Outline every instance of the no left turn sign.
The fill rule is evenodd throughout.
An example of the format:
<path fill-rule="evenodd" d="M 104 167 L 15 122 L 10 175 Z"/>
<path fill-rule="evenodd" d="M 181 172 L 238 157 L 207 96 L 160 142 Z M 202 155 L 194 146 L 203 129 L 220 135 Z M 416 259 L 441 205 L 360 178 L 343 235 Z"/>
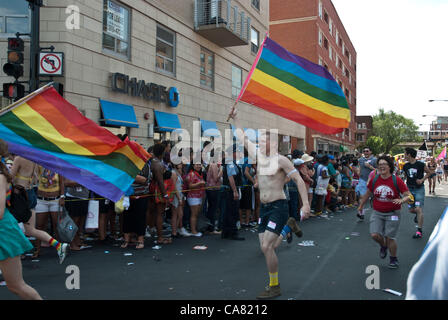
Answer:
<path fill-rule="evenodd" d="M 63 73 L 63 52 L 40 52 L 39 65 L 39 75 L 56 76 L 61 76 Z"/>

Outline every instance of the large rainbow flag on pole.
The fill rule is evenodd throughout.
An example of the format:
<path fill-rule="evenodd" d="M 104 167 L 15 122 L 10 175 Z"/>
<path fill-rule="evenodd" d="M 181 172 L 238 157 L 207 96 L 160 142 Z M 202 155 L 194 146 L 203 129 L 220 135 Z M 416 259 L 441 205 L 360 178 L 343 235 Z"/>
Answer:
<path fill-rule="evenodd" d="M 351 113 L 345 95 L 338 84 L 326 69 L 288 51 L 266 36 L 236 102 L 240 100 L 254 105 L 260 108 L 301 124 L 325 134 L 332 134 L 341 132 L 348 127 L 351 119 Z"/>
<path fill-rule="evenodd" d="M 149 157 L 148 153 L 138 144 L 127 140 L 123 141 L 113 134 L 82 115 L 76 108 L 58 94 L 54 88 L 48 85 L 37 90 L 6 109 L 0 112 L 0 138 L 8 143 L 10 152 L 21 156 L 37 163 L 48 169 L 52 170 L 69 179 L 75 181 L 102 196 L 113 201 L 118 201 L 131 185 Z"/>

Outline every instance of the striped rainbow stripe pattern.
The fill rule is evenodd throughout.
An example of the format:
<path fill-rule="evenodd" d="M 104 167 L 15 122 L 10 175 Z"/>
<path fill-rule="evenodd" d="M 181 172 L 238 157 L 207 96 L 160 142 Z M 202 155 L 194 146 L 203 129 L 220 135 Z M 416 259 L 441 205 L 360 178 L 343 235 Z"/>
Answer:
<path fill-rule="evenodd" d="M 325 134 L 332 134 L 339 133 L 349 126 L 351 115 L 349 107 L 343 91 L 328 71 L 323 67 L 291 53 L 272 40 L 267 37 L 264 42 L 246 82 L 240 94 L 241 101 L 246 102 Z"/>
<path fill-rule="evenodd" d="M 149 157 L 148 153 L 137 143 L 129 141 L 122 141 L 113 134 L 82 115 L 76 108 L 60 96 L 54 88 L 49 87 L 40 93 L 23 102 L 0 116 L 0 138 L 8 143 L 10 152 L 21 156 L 37 163 L 48 169 L 52 170 L 69 179 L 77 182 L 100 195 L 113 201 L 118 201 L 131 185 Z"/>

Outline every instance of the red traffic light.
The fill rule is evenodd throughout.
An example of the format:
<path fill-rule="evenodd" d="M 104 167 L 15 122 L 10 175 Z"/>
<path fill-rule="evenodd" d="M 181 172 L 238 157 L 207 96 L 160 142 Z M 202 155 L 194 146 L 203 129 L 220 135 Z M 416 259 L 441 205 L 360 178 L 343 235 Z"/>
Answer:
<path fill-rule="evenodd" d="M 8 38 L 8 50 L 24 51 L 24 43 L 23 39 L 19 38 Z"/>
<path fill-rule="evenodd" d="M 12 99 L 19 99 L 25 96 L 25 89 L 23 85 L 22 84 L 12 83 L 4 83 L 3 86 L 3 95 L 5 98 Z"/>

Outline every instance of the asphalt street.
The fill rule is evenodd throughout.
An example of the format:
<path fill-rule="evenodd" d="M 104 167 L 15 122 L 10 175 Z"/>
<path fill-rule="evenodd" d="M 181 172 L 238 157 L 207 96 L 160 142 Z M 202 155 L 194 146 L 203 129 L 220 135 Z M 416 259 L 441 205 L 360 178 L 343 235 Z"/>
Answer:
<path fill-rule="evenodd" d="M 70 253 L 63 265 L 58 265 L 56 253 L 52 248 L 43 248 L 37 261 L 23 260 L 23 272 L 25 281 L 37 290 L 44 299 L 65 299 L 176 300 L 253 300 L 268 283 L 268 275 L 263 254 L 260 250 L 257 233 L 253 230 L 243 230 L 239 233 L 245 237 L 245 241 L 222 240 L 219 235 L 207 235 L 200 238 L 181 238 L 157 250 L 152 249 L 154 239 L 146 239 L 145 250 L 136 250 L 133 246 L 123 250 L 117 245 L 100 245 L 93 243 L 93 248 Z M 424 235 L 422 239 L 412 239 L 415 229 L 414 216 L 403 207 L 398 242 L 398 258 L 401 266 L 395 270 L 387 268 L 389 259 L 379 259 L 379 247 L 370 239 L 368 219 L 371 211 L 367 211 L 366 221 L 358 222 L 355 209 L 322 217 L 311 218 L 301 224 L 304 234 L 302 238 L 294 238 L 291 244 L 283 243 L 278 250 L 279 264 L 279 280 L 283 294 L 276 300 L 401 300 L 405 298 L 408 273 L 420 256 L 436 223 L 448 204 L 448 185 L 443 184 L 436 187 L 436 195 L 427 196 L 425 202 L 425 216 Z M 371 265 L 378 266 L 380 272 L 380 290 L 366 289 L 366 280 L 370 273 L 366 273 L 366 268 Z M 78 266 L 80 273 L 80 288 L 71 290 L 66 288 L 66 281 L 70 274 L 66 273 L 68 266 Z M 18 299 L 2 285 L 0 291 L 0 300 L 13 300 Z M 402 293 L 402 296 L 395 296 L 381 289 L 389 288 Z M 207 246 L 206 250 L 193 250 L 196 245 Z M 315 244 L 311 246 L 300 246 L 303 241 Z"/>

